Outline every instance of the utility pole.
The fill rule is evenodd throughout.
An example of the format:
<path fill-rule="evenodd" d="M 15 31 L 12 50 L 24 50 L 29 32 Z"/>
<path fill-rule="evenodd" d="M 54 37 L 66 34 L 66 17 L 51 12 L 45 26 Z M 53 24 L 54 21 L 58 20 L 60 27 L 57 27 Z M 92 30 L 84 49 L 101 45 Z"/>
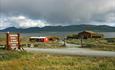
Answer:
<path fill-rule="evenodd" d="M 65 36 L 63 42 L 64 40 L 64 46 L 66 46 L 66 38 Z"/>
<path fill-rule="evenodd" d="M 83 36 L 81 36 L 81 48 L 83 48 Z"/>

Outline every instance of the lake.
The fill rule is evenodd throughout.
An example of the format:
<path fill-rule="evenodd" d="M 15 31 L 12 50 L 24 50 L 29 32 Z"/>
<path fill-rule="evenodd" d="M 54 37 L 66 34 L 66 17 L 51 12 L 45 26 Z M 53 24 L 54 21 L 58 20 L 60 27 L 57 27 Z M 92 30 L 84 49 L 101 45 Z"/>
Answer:
<path fill-rule="evenodd" d="M 22 36 L 62 36 L 62 37 L 66 36 L 70 34 L 76 34 L 80 32 L 40 32 L 38 33 L 21 33 Z M 103 36 L 106 38 L 115 38 L 115 32 L 97 32 L 105 35 Z"/>
<path fill-rule="evenodd" d="M 24 37 L 29 36 L 27 37 L 34 36 L 59 36 L 64 37 L 70 34 L 76 34 L 80 32 L 39 32 L 37 33 L 20 33 L 21 36 L 26 36 Z M 115 38 L 115 32 L 97 32 L 105 35 L 103 36 L 106 38 Z M 5 36 L 5 33 L 0 33 L 0 37 L 1 37 Z"/>

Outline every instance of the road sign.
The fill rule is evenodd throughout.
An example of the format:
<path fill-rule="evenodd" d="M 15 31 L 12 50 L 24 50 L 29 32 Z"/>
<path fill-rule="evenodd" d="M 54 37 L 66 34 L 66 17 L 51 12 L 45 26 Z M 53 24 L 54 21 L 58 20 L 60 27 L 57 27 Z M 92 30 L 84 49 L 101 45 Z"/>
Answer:
<path fill-rule="evenodd" d="M 19 37 L 20 37 L 19 33 L 14 34 L 16 33 L 8 33 L 6 34 L 7 38 L 7 49 L 20 49 L 20 42 Z"/>

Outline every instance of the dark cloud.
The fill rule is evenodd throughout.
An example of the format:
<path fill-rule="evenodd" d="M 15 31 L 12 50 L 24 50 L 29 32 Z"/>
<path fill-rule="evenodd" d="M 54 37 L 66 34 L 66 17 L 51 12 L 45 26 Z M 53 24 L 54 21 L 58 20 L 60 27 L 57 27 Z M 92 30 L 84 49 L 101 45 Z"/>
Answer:
<path fill-rule="evenodd" d="M 115 23 L 115 0 L 0 0 L 0 16 L 6 15 L 4 16 L 9 17 L 18 16 L 22 15 L 29 18 L 29 19 L 36 20 L 44 20 L 48 23 L 52 25 L 56 25 L 60 24 L 60 25 L 77 24 L 94 24 L 93 22 L 97 23 L 103 25 L 101 24 L 111 23 L 110 25 L 114 23 Z"/>

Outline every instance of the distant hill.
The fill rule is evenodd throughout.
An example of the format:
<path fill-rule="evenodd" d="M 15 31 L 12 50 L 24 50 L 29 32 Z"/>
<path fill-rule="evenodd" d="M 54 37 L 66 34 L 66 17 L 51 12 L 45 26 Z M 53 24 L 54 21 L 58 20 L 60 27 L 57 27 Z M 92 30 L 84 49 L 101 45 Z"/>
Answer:
<path fill-rule="evenodd" d="M 104 25 L 97 26 L 95 25 L 71 25 L 69 26 L 48 26 L 41 28 L 37 27 L 33 27 L 24 29 L 20 28 L 10 27 L 3 30 L 0 30 L 0 32 L 9 32 L 7 31 L 12 32 L 21 32 L 32 33 L 44 31 L 61 31 L 59 32 L 68 31 L 78 31 L 89 30 L 99 32 L 115 32 L 115 27 L 112 27 Z"/>

